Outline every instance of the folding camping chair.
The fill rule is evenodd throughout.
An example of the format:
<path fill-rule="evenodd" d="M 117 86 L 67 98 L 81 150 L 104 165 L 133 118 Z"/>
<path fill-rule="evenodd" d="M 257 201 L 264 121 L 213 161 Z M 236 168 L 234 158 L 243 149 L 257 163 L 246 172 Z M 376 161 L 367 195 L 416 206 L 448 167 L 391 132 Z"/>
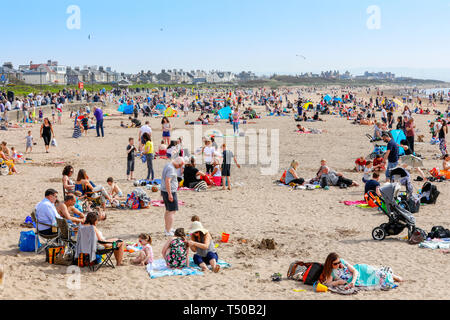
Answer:
<path fill-rule="evenodd" d="M 77 240 L 75 254 L 75 258 L 79 258 L 80 254 L 84 254 L 89 255 L 89 266 L 90 270 L 94 272 L 98 271 L 101 267 L 106 266 L 110 267 L 115 268 L 111 258 L 114 252 L 118 247 L 116 242 L 105 242 L 99 241 L 97 237 L 93 226 L 87 225 L 79 228 L 77 236 Z M 104 258 L 100 263 L 96 264 L 97 255 L 104 256 Z M 105 248 L 104 245 L 109 244 L 113 247 L 109 248 Z M 92 254 L 93 251 L 96 254 Z M 93 256 L 92 258 L 91 253 Z"/>
<path fill-rule="evenodd" d="M 35 249 L 35 253 L 38 254 L 42 252 L 47 248 L 51 246 L 55 246 L 59 245 L 61 241 L 61 237 L 60 228 L 40 222 L 37 221 L 36 214 L 36 210 L 32 210 L 31 217 L 36 226 Z M 39 228 L 39 224 L 42 225 L 57 229 L 57 233 L 50 235 L 44 235 L 40 233 Z M 39 238 L 45 239 L 45 243 L 39 248 L 38 249 Z"/>
<path fill-rule="evenodd" d="M 66 219 L 55 219 L 57 220 L 57 224 L 60 231 L 60 240 L 69 250 L 73 251 L 75 250 L 76 242 L 73 238 L 72 235 L 73 229 L 70 228 L 69 224 Z"/>

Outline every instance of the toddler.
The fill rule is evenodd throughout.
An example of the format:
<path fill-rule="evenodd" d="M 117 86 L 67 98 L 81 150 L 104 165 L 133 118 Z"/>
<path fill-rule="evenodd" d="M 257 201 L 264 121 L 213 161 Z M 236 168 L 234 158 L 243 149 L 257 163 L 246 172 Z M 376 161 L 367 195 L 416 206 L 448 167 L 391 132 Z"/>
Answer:
<path fill-rule="evenodd" d="M 139 244 L 143 247 L 142 251 L 140 251 L 138 256 L 134 259 L 132 261 L 133 264 L 144 266 L 148 264 L 152 264 L 154 259 L 153 252 L 151 244 L 152 244 L 152 240 L 150 235 L 144 233 L 139 235 Z"/>

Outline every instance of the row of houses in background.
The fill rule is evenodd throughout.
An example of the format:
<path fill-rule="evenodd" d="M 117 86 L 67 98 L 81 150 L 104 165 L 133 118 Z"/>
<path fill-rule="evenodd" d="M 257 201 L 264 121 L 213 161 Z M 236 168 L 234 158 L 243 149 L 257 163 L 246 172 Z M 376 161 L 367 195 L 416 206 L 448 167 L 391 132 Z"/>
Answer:
<path fill-rule="evenodd" d="M 213 83 L 226 83 L 242 81 L 256 80 L 258 78 L 253 72 L 243 72 L 236 74 L 230 72 L 193 70 L 188 72 L 181 69 L 163 70 L 157 74 L 150 71 L 133 74 L 118 73 L 109 67 L 98 66 L 88 66 L 71 68 L 71 67 L 59 65 L 57 61 L 48 60 L 47 63 L 34 64 L 33 61 L 26 65 L 20 65 L 18 69 L 14 69 L 13 64 L 9 62 L 4 63 L 0 68 L 0 82 L 22 82 L 26 84 L 37 85 L 59 84 L 68 85 L 75 85 L 80 82 L 89 83 L 116 83 L 120 84 L 145 83 L 172 84 L 190 84 Z"/>
<path fill-rule="evenodd" d="M 4 63 L 0 68 L 0 83 L 13 82 L 22 82 L 26 84 L 39 85 L 56 84 L 71 85 L 75 85 L 80 82 L 89 83 L 106 83 L 127 85 L 137 83 L 177 84 L 228 83 L 245 82 L 260 79 L 253 73 L 244 71 L 238 74 L 214 70 L 208 72 L 201 70 L 184 71 L 181 69 L 163 70 L 159 73 L 154 73 L 150 71 L 142 71 L 136 74 L 128 74 L 112 71 L 111 67 L 84 66 L 82 69 L 78 67 L 73 68 L 66 66 L 59 65 L 56 61 L 48 60 L 47 63 L 34 64 L 31 62 L 27 65 L 20 65 L 16 71 L 11 62 Z M 295 76 L 299 78 L 351 79 L 378 79 L 391 80 L 395 79 L 395 74 L 388 72 L 384 73 L 382 72 L 374 73 L 366 72 L 360 76 L 352 76 L 349 71 L 342 73 L 335 71 L 324 71 L 319 74 L 305 73 Z"/>

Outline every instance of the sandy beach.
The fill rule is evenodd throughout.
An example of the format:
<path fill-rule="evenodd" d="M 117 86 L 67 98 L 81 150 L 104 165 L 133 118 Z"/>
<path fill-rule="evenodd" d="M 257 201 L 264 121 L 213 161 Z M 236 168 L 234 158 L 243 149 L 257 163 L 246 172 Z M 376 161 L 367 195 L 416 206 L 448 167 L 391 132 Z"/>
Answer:
<path fill-rule="evenodd" d="M 197 215 L 219 245 L 218 249 L 219 258 L 231 264 L 231 268 L 222 270 L 217 274 L 209 272 L 202 276 L 168 277 L 151 280 L 144 267 L 130 265 L 130 253 L 125 253 L 125 265 L 114 269 L 104 268 L 94 273 L 85 268 L 81 271 L 81 288 L 77 290 L 68 288 L 67 283 L 71 279 L 66 267 L 45 263 L 45 254 L 19 252 L 18 244 L 20 231 L 32 230 L 20 227 L 37 203 L 43 200 L 45 189 L 54 188 L 62 195 L 61 173 L 64 165 L 71 164 L 76 170 L 85 169 L 93 182 L 106 186 L 107 177 L 114 177 L 126 195 L 136 188 L 126 178 L 126 148 L 129 136 L 137 139 L 138 129 L 120 127 L 120 121 L 128 122 L 128 116 L 105 117 L 105 138 L 97 138 L 93 129 L 88 136 L 73 140 L 73 119 L 69 119 L 69 112 L 64 112 L 62 125 L 54 125 L 58 146 L 45 153 L 43 141 L 39 137 L 40 125 L 36 124 L 30 129 L 37 144 L 29 156 L 34 162 L 16 165 L 20 174 L 0 177 L 1 190 L 0 197 L 0 263 L 4 268 L 4 280 L 0 290 L 0 299 L 43 299 L 60 300 L 83 299 L 196 299 L 236 299 L 240 300 L 267 299 L 283 300 L 326 299 L 420 299 L 433 300 L 448 299 L 450 290 L 449 255 L 438 250 L 422 249 L 403 240 L 406 232 L 379 242 L 373 240 L 371 234 L 373 228 L 388 220 L 377 210 L 346 206 L 341 201 L 363 199 L 362 174 L 352 171 L 356 157 L 369 155 L 374 148 L 365 135 L 373 133 L 373 126 L 359 126 L 335 115 L 323 115 L 324 122 L 301 123 L 306 127 L 327 130 L 321 134 L 300 134 L 296 132 L 293 114 L 283 117 L 267 117 L 263 107 L 257 106 L 256 111 L 264 116 L 253 124 L 241 125 L 241 130 L 256 129 L 279 129 L 280 141 L 279 171 L 274 175 L 261 175 L 259 165 L 232 166 L 233 191 L 223 191 L 217 187 L 204 192 L 179 191 L 178 198 L 186 203 L 175 216 L 175 227 L 189 229 L 191 216 Z M 297 260 L 324 262 L 329 252 L 336 252 L 350 263 L 389 266 L 405 280 L 398 288 L 388 291 L 369 291 L 350 296 L 314 292 L 311 286 L 285 279 L 289 264 Z M 118 237 L 126 241 L 136 242 L 140 233 L 151 233 L 156 260 L 162 258 L 161 250 L 166 238 L 164 234 L 164 208 L 151 207 L 143 210 L 110 210 L 106 221 L 98 225 L 106 237 Z M 314 177 L 323 158 L 327 159 L 329 167 L 360 183 L 359 187 L 344 189 L 333 187 L 328 190 L 294 190 L 274 183 L 294 159 L 300 161 L 299 174 L 307 180 Z M 422 206 L 416 216 L 416 225 L 429 232 L 433 226 L 450 227 L 448 203 L 450 196 L 449 182 L 435 183 L 441 193 L 435 205 Z M 416 151 L 425 157 L 424 164 L 426 168 L 442 167 L 442 160 L 434 160 L 432 156 L 439 153 L 438 145 L 429 145 L 430 137 L 427 121 L 434 119 L 435 115 L 414 115 L 416 126 L 425 137 L 424 143 L 416 143 Z M 1 139 L 21 152 L 25 152 L 25 139 L 28 128 L 1 131 Z M 185 129 L 193 133 L 193 126 L 185 126 L 185 120 L 195 121 L 198 113 L 170 119 L 174 129 Z M 161 139 L 161 118 L 144 118 L 150 120 L 156 149 Z M 145 165 L 137 158 L 135 177 L 143 180 L 147 173 Z M 257 248 L 262 239 L 274 239 L 277 245 L 275 250 Z M 156 178 L 160 178 L 163 167 L 168 160 L 154 160 Z M 225 131 L 233 128 L 223 121 L 207 128 Z M 230 233 L 230 243 L 219 243 L 221 232 Z M 285 278 L 280 282 L 272 282 L 270 276 L 278 271 Z M 116 113 L 117 105 L 104 107 L 105 112 Z M 154 200 L 161 200 L 160 193 L 146 192 Z M 366 92 L 357 90 L 358 97 L 368 100 Z M 317 103 L 321 96 L 311 92 L 310 97 Z M 415 191 L 423 184 L 414 182 Z M 297 293 L 292 289 L 306 289 Z M 204 171 L 204 165 L 198 165 L 199 169 Z M 297 95 L 290 95 L 293 102 Z"/>

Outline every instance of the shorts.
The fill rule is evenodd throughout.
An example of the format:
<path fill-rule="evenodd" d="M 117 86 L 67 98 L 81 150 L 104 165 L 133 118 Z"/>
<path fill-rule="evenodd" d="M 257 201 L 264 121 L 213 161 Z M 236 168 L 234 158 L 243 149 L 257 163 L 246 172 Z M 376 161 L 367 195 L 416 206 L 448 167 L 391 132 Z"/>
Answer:
<path fill-rule="evenodd" d="M 194 262 L 196 265 L 200 265 L 202 263 L 206 263 L 204 264 L 208 265 L 210 264 L 210 260 L 214 259 L 217 263 L 218 259 L 218 254 L 214 252 L 208 252 L 207 256 L 206 257 L 202 257 L 197 254 L 195 254 L 193 258 Z"/>
<path fill-rule="evenodd" d="M 171 202 L 169 201 L 168 192 L 161 191 L 161 195 L 162 195 L 166 210 L 171 212 L 180 210 L 179 209 L 178 206 L 178 201 L 176 192 L 171 194 L 173 195 L 173 202 Z"/>
<path fill-rule="evenodd" d="M 222 165 L 222 177 L 230 177 L 231 175 L 231 165 L 229 164 L 224 164 L 226 165 Z"/>
<path fill-rule="evenodd" d="M 170 131 L 163 131 L 163 135 L 161 136 L 166 137 L 170 137 L 171 136 Z"/>
<path fill-rule="evenodd" d="M 388 162 L 388 163 L 385 174 L 386 176 L 386 178 L 390 178 L 390 171 L 398 166 L 398 162 L 392 163 L 393 162 Z"/>

